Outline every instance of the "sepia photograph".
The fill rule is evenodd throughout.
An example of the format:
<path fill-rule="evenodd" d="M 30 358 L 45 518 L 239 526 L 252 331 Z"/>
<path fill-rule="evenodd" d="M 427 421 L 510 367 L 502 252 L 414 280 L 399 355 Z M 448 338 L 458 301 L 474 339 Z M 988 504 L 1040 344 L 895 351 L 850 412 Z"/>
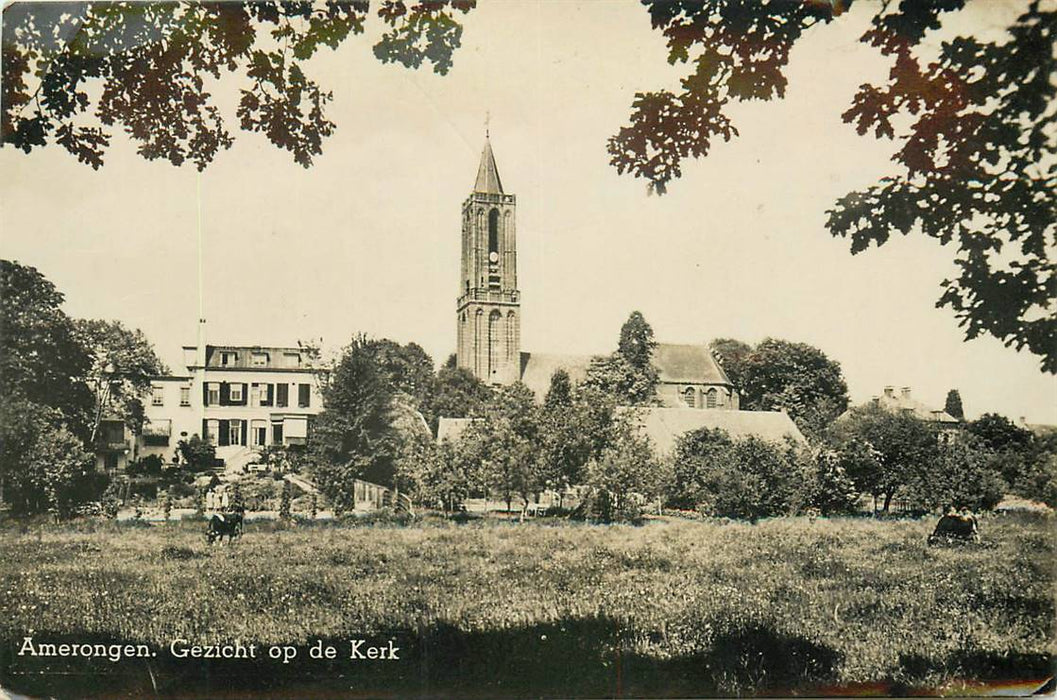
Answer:
<path fill-rule="evenodd" d="M 1057 0 L 410 0 L 30 1 L 3 2 L 0 44 L 0 698 L 604 698 L 1053 696 L 1057 639 Z"/>

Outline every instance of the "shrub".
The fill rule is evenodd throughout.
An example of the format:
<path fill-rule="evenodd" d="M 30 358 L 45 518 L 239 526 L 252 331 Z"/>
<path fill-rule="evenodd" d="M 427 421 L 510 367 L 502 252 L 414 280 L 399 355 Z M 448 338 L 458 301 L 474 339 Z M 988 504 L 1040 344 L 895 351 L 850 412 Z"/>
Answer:
<path fill-rule="evenodd" d="M 793 514 L 811 497 L 814 484 L 811 461 L 802 448 L 791 442 L 784 445 L 778 445 L 753 436 L 735 440 L 720 430 L 701 429 L 690 433 L 680 440 L 673 458 L 675 493 L 672 504 L 676 506 L 695 505 L 711 515 L 754 520 L 765 517 Z"/>
<path fill-rule="evenodd" d="M 153 454 L 129 463 L 126 469 L 126 474 L 131 477 L 138 476 L 152 476 L 156 477 L 162 475 L 163 465 L 163 460 L 159 455 Z"/>

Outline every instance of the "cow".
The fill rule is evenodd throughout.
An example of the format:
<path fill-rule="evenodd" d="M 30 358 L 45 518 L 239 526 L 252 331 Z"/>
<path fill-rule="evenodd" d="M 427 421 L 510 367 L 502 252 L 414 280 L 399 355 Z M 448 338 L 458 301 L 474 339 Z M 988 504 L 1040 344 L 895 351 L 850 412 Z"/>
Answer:
<path fill-rule="evenodd" d="M 223 537 L 227 534 L 229 543 L 236 537 L 241 536 L 243 529 L 243 516 L 241 512 L 231 512 L 233 513 L 215 514 L 210 519 L 207 529 L 207 543 L 212 544 L 219 539 L 223 543 Z"/>
<path fill-rule="evenodd" d="M 928 541 L 929 546 L 939 543 L 969 542 L 974 543 L 980 543 L 980 537 L 977 519 L 971 513 L 964 511 L 960 514 L 950 511 L 940 518 L 933 533 L 929 536 Z"/>

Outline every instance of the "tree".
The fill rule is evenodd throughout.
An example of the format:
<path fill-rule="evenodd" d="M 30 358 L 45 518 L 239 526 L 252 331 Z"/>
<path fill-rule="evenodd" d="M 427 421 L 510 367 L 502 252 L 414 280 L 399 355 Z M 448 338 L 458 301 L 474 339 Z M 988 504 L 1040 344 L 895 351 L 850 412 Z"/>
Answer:
<path fill-rule="evenodd" d="M 79 320 L 75 322 L 75 335 L 91 356 L 91 366 L 87 373 L 88 385 L 96 399 L 90 441 L 94 444 L 101 420 L 110 415 L 118 415 L 135 433 L 141 430 L 144 418 L 142 399 L 150 390 L 152 377 L 167 374 L 168 370 L 156 354 L 151 344 L 140 330 L 130 330 L 118 321 Z"/>
<path fill-rule="evenodd" d="M 418 406 L 432 390 L 434 381 L 433 361 L 421 346 L 412 342 L 402 346 L 394 341 L 386 339 L 373 342 L 371 347 L 375 355 L 375 361 L 386 378 L 396 392 L 401 392 L 409 397 L 414 405 Z"/>
<path fill-rule="evenodd" d="M 758 344 L 744 360 L 741 372 L 741 408 L 751 410 L 786 410 L 804 433 L 814 438 L 819 436 L 824 428 L 845 410 L 848 404 L 847 388 L 839 363 L 830 359 L 820 350 L 806 344 L 768 338 Z"/>
<path fill-rule="evenodd" d="M 0 260 L 0 368 L 0 384 L 6 399 L 18 395 L 41 407 L 52 407 L 61 412 L 61 419 L 78 438 L 87 439 L 91 429 L 92 397 L 84 379 L 91 365 L 90 355 L 78 340 L 74 324 L 61 309 L 65 297 L 35 269 L 15 262 Z"/>
<path fill-rule="evenodd" d="M 812 476 L 808 457 L 795 444 L 777 445 L 752 436 L 733 440 L 724 430 L 701 428 L 681 437 L 673 454 L 673 473 L 669 501 L 678 507 L 699 509 L 712 515 L 755 520 L 764 517 L 794 514 L 811 496 Z"/>
<path fill-rule="evenodd" d="M 883 511 L 888 512 L 893 498 L 900 489 L 915 483 L 920 485 L 926 481 L 925 475 L 933 468 L 939 458 L 939 441 L 935 426 L 907 412 L 889 411 L 880 406 L 872 404 L 851 409 L 846 417 L 834 423 L 829 432 L 830 444 L 840 452 L 842 466 L 861 491 L 883 499 Z"/>
<path fill-rule="evenodd" d="M 92 2 L 59 4 L 13 3 L 4 9 L 1 142 L 27 151 L 56 143 L 94 168 L 100 167 L 111 140 L 111 127 L 118 125 L 138 146 L 138 153 L 149 160 L 164 158 L 176 166 L 191 160 L 200 171 L 234 141 L 213 95 L 205 90 L 206 83 L 223 77 L 237 83 L 240 97 L 236 114 L 243 130 L 262 133 L 275 145 L 291 152 L 296 162 L 307 168 L 336 126 L 326 118 L 326 106 L 333 96 L 306 74 L 306 63 L 323 45 L 335 50 L 350 34 L 363 34 L 369 3 L 365 0 L 329 0 L 325 4 L 277 2 L 164 3 Z M 455 16 L 471 11 L 476 0 L 406 3 L 400 0 L 382 0 L 377 13 L 386 29 L 373 47 L 377 59 L 415 69 L 428 60 L 437 74 L 446 74 L 452 64 L 452 53 L 460 45 L 462 29 Z"/>
<path fill-rule="evenodd" d="M 719 338 L 712 341 L 709 347 L 734 386 L 740 391 L 742 387 L 745 363 L 752 350 L 752 346 L 739 340 L 727 338 Z"/>
<path fill-rule="evenodd" d="M 99 497 L 106 485 L 103 480 L 92 479 L 92 456 L 84 449 L 82 441 L 65 427 L 61 413 L 56 409 L 37 405 L 17 396 L 8 396 L 0 405 L 0 442 L 3 446 L 0 456 L 0 492 L 16 514 L 29 515 L 50 512 L 56 517 L 67 517 L 78 503 Z"/>
<path fill-rule="evenodd" d="M 291 489 L 289 481 L 284 480 L 283 483 L 281 493 L 279 511 L 279 517 L 281 521 L 289 521 L 291 518 Z"/>
<path fill-rule="evenodd" d="M 468 431 L 469 439 L 478 441 L 484 474 L 490 490 L 504 500 L 509 513 L 514 496 L 520 496 L 522 503 L 522 518 L 532 495 L 544 488 L 538 467 L 538 416 L 533 393 L 524 385 L 518 382 L 501 387 L 486 407 L 482 418 L 472 423 Z"/>
<path fill-rule="evenodd" d="M 633 311 L 622 326 L 618 346 L 618 353 L 628 361 L 632 366 L 641 371 L 646 370 L 650 365 L 652 354 L 656 345 L 652 328 L 639 311 Z"/>
<path fill-rule="evenodd" d="M 931 509 L 941 507 L 968 508 L 975 511 L 992 510 L 1000 501 L 1008 488 L 999 471 L 996 455 L 985 447 L 979 439 L 971 436 L 941 441 L 938 447 L 938 458 L 932 468 L 919 475 L 918 479 L 908 487 L 908 492 L 920 507 Z"/>
<path fill-rule="evenodd" d="M 948 393 L 946 398 L 944 411 L 949 415 L 960 420 L 964 420 L 964 412 L 962 402 L 958 389 L 951 389 Z"/>
<path fill-rule="evenodd" d="M 809 501 L 811 506 L 817 509 L 824 516 L 851 513 L 857 511 L 860 493 L 853 479 L 849 476 L 839 453 L 831 449 L 821 449 L 814 459 L 815 470 L 813 476 L 811 493 Z"/>
<path fill-rule="evenodd" d="M 544 400 L 544 409 L 550 409 L 557 410 L 570 407 L 573 402 L 573 388 L 571 380 L 567 371 L 563 369 L 559 368 L 551 376 L 548 390 Z"/>
<path fill-rule="evenodd" d="M 588 504 L 591 515 L 603 522 L 625 521 L 634 522 L 641 518 L 643 507 L 649 500 L 660 495 L 665 478 L 648 437 L 640 436 L 627 421 L 621 420 L 615 425 L 611 442 L 587 465 L 585 482 L 589 490 Z"/>
<path fill-rule="evenodd" d="M 643 371 L 633 365 L 621 354 L 615 353 L 610 355 L 591 358 L 583 386 L 604 393 L 612 397 L 621 404 L 636 406 L 651 405 L 656 402 L 655 390 L 658 379 L 657 371 L 650 365 Z"/>
<path fill-rule="evenodd" d="M 427 421 L 433 434 L 436 435 L 440 417 L 460 418 L 478 415 L 491 396 L 491 390 L 469 370 L 446 365 L 438 371 L 436 379 L 428 393 L 421 403 L 419 409 Z"/>
<path fill-rule="evenodd" d="M 865 190 L 846 194 L 828 213 L 827 227 L 832 235 L 850 239 L 852 254 L 886 243 L 895 234 L 918 232 L 955 248 L 959 277 L 945 281 L 938 305 L 952 309 L 969 340 L 985 333 L 1041 357 L 1043 370 L 1057 373 L 1057 321 L 1050 304 L 1057 291 L 1057 276 L 1049 256 L 1057 237 L 1057 211 L 1052 202 L 1057 185 L 1057 142 L 1052 137 L 1057 59 L 1053 51 L 1057 12 L 1031 0 L 998 41 L 963 35 L 942 42 L 937 57 L 922 42 L 941 28 L 945 15 L 967 7 L 965 0 L 875 4 L 872 26 L 860 39 L 892 64 L 886 85 L 862 84 L 843 118 L 859 131 L 902 144 L 893 156 L 898 171 Z M 730 140 L 739 133 L 727 111 L 734 102 L 785 96 L 785 69 L 791 49 L 817 25 L 834 23 L 851 2 L 752 2 L 643 0 L 655 28 L 667 38 L 669 63 L 691 63 L 693 72 L 681 81 L 681 91 L 635 93 L 630 123 L 609 140 L 608 150 L 618 171 L 647 179 L 651 190 L 663 194 L 671 180 L 680 176 L 682 159 L 706 157 L 715 138 Z"/>
<path fill-rule="evenodd" d="M 394 390 L 387 377 L 375 361 L 374 341 L 359 335 L 347 346 L 323 387 L 324 408 L 316 418 L 310 442 L 315 480 L 329 500 L 341 511 L 353 504 L 355 478 L 385 485 L 392 485 L 399 442 L 391 421 L 391 415 Z"/>
<path fill-rule="evenodd" d="M 1028 449 L 1033 441 L 1033 433 L 1029 430 L 1018 426 L 1004 416 L 994 413 L 985 413 L 976 420 L 965 424 L 967 432 L 977 437 L 984 448 L 998 452 L 1021 451 Z"/>
<path fill-rule="evenodd" d="M 539 413 L 538 446 L 537 458 L 540 480 L 545 487 L 557 491 L 562 506 L 565 491 L 572 486 L 586 482 L 586 467 L 591 460 L 600 458 L 602 451 L 613 443 L 616 405 L 612 397 L 602 392 L 583 387 L 571 394 L 565 394 L 567 375 L 559 370 L 553 376 L 550 390 Z"/>

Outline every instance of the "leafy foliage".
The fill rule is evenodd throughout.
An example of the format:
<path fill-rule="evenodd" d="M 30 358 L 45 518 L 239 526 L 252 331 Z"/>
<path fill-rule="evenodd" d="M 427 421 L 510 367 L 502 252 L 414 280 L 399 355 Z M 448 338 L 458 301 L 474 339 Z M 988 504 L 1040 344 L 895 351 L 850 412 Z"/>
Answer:
<path fill-rule="evenodd" d="M 969 339 L 988 334 L 1041 357 L 1043 370 L 1057 373 L 1057 320 L 1050 305 L 1057 292 L 1057 276 L 1050 256 L 1057 239 L 1057 214 L 1052 193 L 1057 190 L 1057 147 L 1052 132 L 1057 92 L 1054 46 L 1057 12 L 1031 0 L 999 41 L 964 35 L 941 43 L 938 57 L 929 59 L 921 41 L 941 27 L 943 15 L 963 9 L 965 0 L 877 4 L 871 28 L 860 38 L 892 63 L 886 84 L 863 84 L 842 117 L 860 133 L 901 143 L 893 158 L 899 170 L 869 188 L 843 196 L 827 214 L 830 234 L 850 239 L 852 254 L 886 243 L 895 234 L 917 232 L 955 247 L 959 278 L 945 280 L 938 306 L 951 308 Z M 682 159 L 705 157 L 715 139 L 731 140 L 738 132 L 725 110 L 734 102 L 784 96 L 789 51 L 814 26 L 835 21 L 846 2 L 752 2 L 643 0 L 655 29 L 666 37 L 669 63 L 690 63 L 692 71 L 681 83 L 681 91 L 635 93 L 630 123 L 607 143 L 612 165 L 620 172 L 646 178 L 652 191 L 663 193 L 672 179 L 680 176 Z"/>
<path fill-rule="evenodd" d="M 376 361 L 375 342 L 360 335 L 353 339 L 332 371 L 322 389 L 325 408 L 316 418 L 310 443 L 314 459 L 313 474 L 322 491 L 342 511 L 352 504 L 354 479 L 362 479 L 384 485 L 393 483 L 399 441 L 390 417 L 395 389 Z"/>
<path fill-rule="evenodd" d="M 189 439 L 178 441 L 177 450 L 182 465 L 192 472 L 197 473 L 214 469 L 216 461 L 216 448 L 208 442 L 201 439 L 198 435 L 194 434 Z"/>
<path fill-rule="evenodd" d="M 673 456 L 673 477 L 669 493 L 669 502 L 678 507 L 698 509 L 712 515 L 756 520 L 760 518 L 795 514 L 811 496 L 811 473 L 808 458 L 794 445 L 778 445 L 753 437 L 733 440 L 724 430 L 703 428 L 688 433 L 680 438 Z"/>
<path fill-rule="evenodd" d="M 461 418 L 478 415 L 491 396 L 491 390 L 469 370 L 446 365 L 438 371 L 435 381 L 420 405 L 420 410 L 427 421 L 432 432 L 436 434 L 440 417 Z"/>
<path fill-rule="evenodd" d="M 718 348 L 725 369 L 730 366 L 739 383 L 735 383 L 740 393 L 740 408 L 750 410 L 786 410 L 801 430 L 810 437 L 818 437 L 824 428 L 846 409 L 848 404 L 847 388 L 839 363 L 828 358 L 822 351 L 807 344 L 767 338 L 754 348 L 734 340 L 724 340 Z"/>
<path fill-rule="evenodd" d="M 86 440 L 90 433 L 92 397 L 84 378 L 91 365 L 91 357 L 79 340 L 74 323 L 61 309 L 65 297 L 35 269 L 15 262 L 0 259 L 0 311 L 2 315 L 0 338 L 0 384 L 6 397 L 21 396 L 39 406 L 56 408 L 61 414 L 61 418 L 74 434 Z"/>
<path fill-rule="evenodd" d="M 138 153 L 149 160 L 162 158 L 177 166 L 190 160 L 200 171 L 235 140 L 209 89 L 229 75 L 240 83 L 236 114 L 243 130 L 262 133 L 275 145 L 290 152 L 297 163 L 308 168 L 336 126 L 325 115 L 332 95 L 306 74 L 305 65 L 321 47 L 336 49 L 351 35 L 362 34 L 369 7 L 367 0 L 328 0 L 324 2 L 155 2 L 14 3 L 4 9 L 2 118 L 0 122 L 0 142 L 28 151 L 54 142 L 96 169 L 102 165 L 116 125 L 138 144 Z M 375 54 L 384 62 L 396 61 L 412 69 L 428 59 L 442 75 L 450 69 L 452 52 L 460 45 L 462 29 L 454 15 L 472 10 L 473 1 L 423 2 L 408 7 L 401 1 L 385 0 L 377 14 L 389 28 L 375 46 Z"/>
<path fill-rule="evenodd" d="M 876 498 L 883 497 L 883 510 L 887 512 L 895 495 L 902 488 L 915 483 L 921 490 L 939 457 L 939 441 L 935 426 L 907 412 L 887 410 L 881 406 L 871 404 L 851 409 L 848 416 L 832 426 L 829 438 L 841 452 L 842 465 L 861 491 L 872 494 Z"/>
<path fill-rule="evenodd" d="M 635 522 L 640 518 L 647 501 L 660 495 L 665 481 L 661 465 L 656 458 L 648 438 L 638 435 L 632 426 L 625 421 L 618 420 L 614 426 L 612 438 L 598 456 L 587 464 L 585 484 L 589 490 L 589 512 L 592 517 L 607 523 L 616 521 Z"/>
<path fill-rule="evenodd" d="M 584 386 L 611 395 L 618 403 L 636 406 L 656 404 L 656 386 L 659 380 L 658 371 L 651 361 L 653 351 L 656 346 L 652 328 L 639 311 L 633 311 L 622 326 L 616 352 L 607 356 L 593 357 L 589 365 Z"/>
<path fill-rule="evenodd" d="M 740 390 L 744 380 L 743 375 L 746 360 L 753 350 L 752 346 L 739 340 L 727 338 L 716 338 L 709 344 L 710 349 L 734 386 Z"/>
<path fill-rule="evenodd" d="M 84 448 L 82 441 L 64 426 L 61 415 L 56 409 L 43 407 L 16 396 L 10 396 L 0 403 L 0 442 L 3 446 L 0 456 L 0 482 L 5 500 L 16 514 L 52 513 L 56 518 L 71 515 L 76 504 L 100 495 L 93 492 L 91 475 L 93 458 Z"/>
<path fill-rule="evenodd" d="M 949 415 L 960 420 L 964 420 L 964 411 L 960 394 L 957 389 L 951 389 L 948 393 L 945 402 L 944 411 Z"/>
<path fill-rule="evenodd" d="M 80 343 L 90 352 L 92 364 L 87 374 L 87 380 L 95 398 L 95 408 L 92 435 L 93 442 L 101 420 L 112 415 L 120 416 L 133 431 L 140 432 L 144 418 L 142 399 L 150 391 L 152 377 L 169 373 L 168 369 L 156 354 L 150 342 L 140 330 L 130 330 L 118 321 L 78 320 L 74 326 Z"/>

